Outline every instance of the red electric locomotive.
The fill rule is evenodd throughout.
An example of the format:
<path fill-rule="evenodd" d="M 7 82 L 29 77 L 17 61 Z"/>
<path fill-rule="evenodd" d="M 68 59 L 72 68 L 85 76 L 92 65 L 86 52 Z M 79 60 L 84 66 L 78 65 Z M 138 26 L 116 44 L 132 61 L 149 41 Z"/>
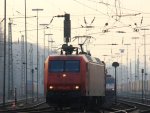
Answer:
<path fill-rule="evenodd" d="M 75 48 L 71 46 L 66 46 L 63 50 L 69 52 L 64 55 L 63 54 L 59 55 L 51 55 L 46 59 L 44 69 L 45 74 L 44 79 L 45 77 L 44 84 L 45 94 L 46 98 L 46 102 L 51 105 L 53 104 L 58 105 L 70 105 L 76 103 L 83 105 L 91 104 L 94 105 L 98 105 L 102 104 L 105 96 L 105 67 L 104 63 L 97 58 L 92 57 L 89 55 L 85 54 L 81 54 L 71 55 L 72 51 L 77 48 Z"/>

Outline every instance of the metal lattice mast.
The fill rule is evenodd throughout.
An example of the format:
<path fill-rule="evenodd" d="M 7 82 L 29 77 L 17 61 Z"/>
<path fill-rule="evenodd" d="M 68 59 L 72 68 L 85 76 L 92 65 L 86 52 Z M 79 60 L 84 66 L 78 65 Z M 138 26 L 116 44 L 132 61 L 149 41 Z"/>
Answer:
<path fill-rule="evenodd" d="M 13 97 L 13 91 L 14 87 L 13 78 L 13 59 L 12 44 L 12 24 L 10 21 L 8 24 L 8 99 L 14 98 Z"/>
<path fill-rule="evenodd" d="M 25 92 L 25 56 L 24 43 L 24 35 L 22 35 L 21 38 L 21 95 L 24 96 Z"/>

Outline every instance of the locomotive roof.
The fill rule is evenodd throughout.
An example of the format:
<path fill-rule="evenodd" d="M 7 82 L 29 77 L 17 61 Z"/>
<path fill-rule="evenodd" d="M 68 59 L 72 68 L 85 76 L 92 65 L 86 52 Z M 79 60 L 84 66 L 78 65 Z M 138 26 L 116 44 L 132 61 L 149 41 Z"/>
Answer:
<path fill-rule="evenodd" d="M 88 56 L 90 55 L 85 55 L 81 54 L 83 55 L 51 55 L 48 57 L 71 57 L 69 58 L 74 57 L 83 57 L 84 58 L 86 62 L 91 62 L 99 64 L 103 64 L 101 60 L 99 58 Z"/>

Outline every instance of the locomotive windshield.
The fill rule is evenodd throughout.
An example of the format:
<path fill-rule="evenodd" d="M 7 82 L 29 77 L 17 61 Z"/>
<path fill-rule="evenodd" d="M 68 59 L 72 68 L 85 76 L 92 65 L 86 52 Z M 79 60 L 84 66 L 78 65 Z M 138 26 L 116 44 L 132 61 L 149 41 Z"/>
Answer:
<path fill-rule="evenodd" d="M 51 61 L 49 66 L 49 70 L 52 72 L 63 72 L 64 68 L 64 61 Z"/>
<path fill-rule="evenodd" d="M 73 72 L 79 72 L 80 68 L 79 70 L 80 65 L 79 61 L 75 61 L 69 60 L 71 61 L 65 61 L 65 71 L 70 72 L 70 71 Z"/>
<path fill-rule="evenodd" d="M 79 72 L 80 70 L 80 61 L 78 60 L 53 60 L 49 62 L 49 72 Z"/>

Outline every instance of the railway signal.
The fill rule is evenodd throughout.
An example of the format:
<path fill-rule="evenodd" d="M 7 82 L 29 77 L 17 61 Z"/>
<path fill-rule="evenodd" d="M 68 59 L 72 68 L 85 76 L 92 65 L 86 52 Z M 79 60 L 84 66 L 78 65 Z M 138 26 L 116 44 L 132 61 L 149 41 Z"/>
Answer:
<path fill-rule="evenodd" d="M 53 17 L 64 17 L 64 42 L 67 44 L 69 44 L 67 43 L 71 41 L 71 27 L 70 14 L 67 14 L 67 13 L 63 15 L 58 15 Z M 54 19 L 52 17 L 52 20 L 51 21 Z M 51 23 L 52 22 L 50 22 L 50 23 Z"/>
<path fill-rule="evenodd" d="M 116 69 L 119 65 L 119 63 L 118 62 L 114 62 L 113 61 L 112 66 L 115 67 L 115 103 L 117 103 L 117 94 L 116 91 L 117 93 L 116 89 L 117 90 L 116 77 Z"/>

